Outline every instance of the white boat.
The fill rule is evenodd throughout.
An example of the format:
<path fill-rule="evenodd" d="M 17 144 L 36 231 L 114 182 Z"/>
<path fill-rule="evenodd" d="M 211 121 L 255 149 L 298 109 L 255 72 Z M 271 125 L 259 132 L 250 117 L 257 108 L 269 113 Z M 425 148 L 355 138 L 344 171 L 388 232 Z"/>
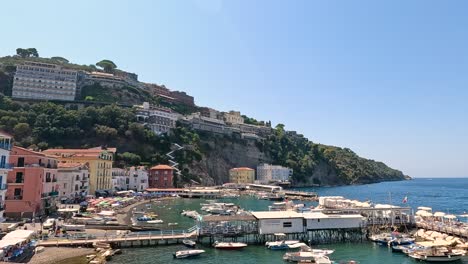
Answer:
<path fill-rule="evenodd" d="M 248 244 L 236 242 L 217 242 L 217 240 L 214 244 L 214 246 L 216 249 L 233 250 L 241 249 L 248 246 L 246 245 Z"/>
<path fill-rule="evenodd" d="M 146 221 L 146 223 L 151 224 L 160 224 L 164 223 L 164 221 L 159 219 L 155 220 L 152 220 Z"/>
<path fill-rule="evenodd" d="M 464 256 L 464 252 L 459 250 L 452 250 L 447 247 L 443 246 L 434 246 L 430 247 L 425 247 L 424 249 L 412 251 L 407 255 L 410 257 L 417 260 L 431 262 L 453 262 L 461 260 Z M 418 244 L 422 244 L 425 242 L 421 242 Z"/>
<path fill-rule="evenodd" d="M 179 258 L 177 259 L 193 257 L 198 256 L 206 251 L 202 250 L 181 250 L 183 251 L 178 251 L 173 254 L 174 258 Z"/>
<path fill-rule="evenodd" d="M 279 241 L 270 241 L 265 243 L 265 246 L 269 247 L 273 246 L 277 246 L 283 244 L 290 245 L 300 243 L 300 241 L 298 240 L 283 240 Z"/>
<path fill-rule="evenodd" d="M 178 225 L 178 223 L 168 223 L 168 226 L 174 226 Z"/>
<path fill-rule="evenodd" d="M 326 255 L 318 254 L 311 252 L 305 251 L 301 251 L 299 252 L 293 252 L 287 253 L 283 256 L 283 260 L 290 262 L 305 262 L 309 263 L 326 264 L 331 264 L 333 263 Z"/>
<path fill-rule="evenodd" d="M 181 242 L 186 246 L 192 248 L 194 248 L 196 246 L 196 242 L 192 240 L 186 239 L 185 239 Z"/>

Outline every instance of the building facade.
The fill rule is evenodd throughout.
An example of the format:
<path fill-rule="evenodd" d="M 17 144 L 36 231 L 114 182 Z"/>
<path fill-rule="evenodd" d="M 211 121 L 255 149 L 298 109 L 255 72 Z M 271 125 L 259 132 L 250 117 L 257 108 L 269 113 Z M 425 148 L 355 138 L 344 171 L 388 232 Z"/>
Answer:
<path fill-rule="evenodd" d="M 244 119 L 241 115 L 239 111 L 230 111 L 226 113 L 224 113 L 224 119 L 227 124 L 242 124 L 244 123 Z"/>
<path fill-rule="evenodd" d="M 89 172 L 89 194 L 94 195 L 96 191 L 107 190 L 112 190 L 112 168 L 114 157 L 116 150 L 115 148 L 107 148 L 95 147 L 97 148 L 81 149 L 49 149 L 42 152 L 44 153 L 57 156 L 60 162 L 69 163 L 77 163 L 88 164 Z"/>
<path fill-rule="evenodd" d="M 145 168 L 144 166 L 139 166 L 137 167 L 130 167 L 128 171 L 129 177 L 129 189 L 136 191 L 141 192 L 145 190 L 149 187 L 148 182 L 148 172 Z"/>
<path fill-rule="evenodd" d="M 138 121 L 146 126 L 150 129 L 157 134 L 161 134 L 168 133 L 171 129 L 175 128 L 177 120 L 181 117 L 181 115 L 173 112 L 168 108 L 150 106 L 150 104 L 146 102 L 140 106 L 136 106 L 136 116 Z"/>
<path fill-rule="evenodd" d="M 289 181 L 290 177 L 292 177 L 293 171 L 292 169 L 285 167 L 277 165 L 263 164 L 261 164 L 257 166 L 257 180 L 261 183 L 268 184 L 266 183 L 277 181 L 275 182 L 280 182 Z"/>
<path fill-rule="evenodd" d="M 56 158 L 41 152 L 37 152 L 23 148 L 14 146 L 11 150 L 10 155 L 10 162 L 14 168 L 8 174 L 7 183 L 6 206 L 5 215 L 8 217 L 20 218 L 25 217 L 31 217 L 50 213 L 55 211 L 59 187 L 57 181 L 58 172 L 57 167 L 58 162 Z"/>
<path fill-rule="evenodd" d="M 152 167 L 149 171 L 148 184 L 148 188 L 173 188 L 173 168 L 167 165 L 159 165 Z"/>
<path fill-rule="evenodd" d="M 230 183 L 243 184 L 249 184 L 254 183 L 255 179 L 255 170 L 246 167 L 242 167 L 240 168 L 234 168 L 229 170 L 229 181 Z"/>
<path fill-rule="evenodd" d="M 130 188 L 130 179 L 129 175 L 128 170 L 120 168 L 113 168 L 112 171 L 112 182 L 113 190 L 118 191 L 122 191 L 129 190 Z"/>
<path fill-rule="evenodd" d="M 60 100 L 73 101 L 75 98 L 77 86 L 77 70 L 66 69 L 59 65 L 35 62 L 25 62 L 21 65 L 18 64 L 13 83 L 12 96 L 14 98 L 50 100 Z"/>
<path fill-rule="evenodd" d="M 58 165 L 58 183 L 60 188 L 59 197 L 61 201 L 79 199 L 85 198 L 88 194 L 89 182 L 89 176 L 90 176 L 88 167 L 86 164 L 78 163 L 64 163 L 60 162 Z"/>
<path fill-rule="evenodd" d="M 9 162 L 10 153 L 12 145 L 12 136 L 4 132 L 0 131 L 0 222 L 3 222 L 5 220 L 4 215 L 5 205 L 5 201 L 7 189 L 7 180 L 8 172 L 12 170 L 12 166 Z"/>

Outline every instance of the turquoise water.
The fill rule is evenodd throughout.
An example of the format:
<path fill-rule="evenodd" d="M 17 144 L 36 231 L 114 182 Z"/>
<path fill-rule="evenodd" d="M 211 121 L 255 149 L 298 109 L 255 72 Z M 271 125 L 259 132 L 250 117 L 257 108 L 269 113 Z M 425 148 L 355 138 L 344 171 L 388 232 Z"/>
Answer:
<path fill-rule="evenodd" d="M 404 205 L 402 201 L 404 197 L 408 197 L 407 205 L 415 208 L 419 206 L 428 206 L 438 211 L 460 214 L 468 211 L 468 178 L 460 179 L 417 179 L 412 181 L 392 182 L 355 186 L 308 188 L 301 188 L 301 190 L 316 191 L 320 196 L 335 195 L 341 195 L 351 199 L 370 200 L 375 203 L 389 203 L 390 199 L 394 205 Z M 257 264 L 264 263 L 283 263 L 282 258 L 284 251 L 274 251 L 268 250 L 263 246 L 250 246 L 240 251 L 221 251 L 208 247 L 200 246 L 207 252 L 198 258 L 182 260 L 172 258 L 172 253 L 186 248 L 178 245 L 145 248 L 125 249 L 123 255 L 114 257 L 111 263 L 149 263 L 222 263 L 226 264 L 233 263 Z M 360 243 L 328 244 L 317 247 L 335 249 L 335 253 L 331 254 L 331 259 L 338 263 L 352 259 L 364 263 L 400 264 L 418 263 L 401 254 L 393 253 L 387 248 L 378 246 L 372 243 Z M 188 218 L 180 216 L 180 211 L 184 209 L 199 210 L 202 200 L 194 199 L 178 199 L 153 204 L 152 208 L 166 223 L 160 226 L 164 229 L 184 229 L 194 225 L 194 221 Z M 248 210 L 267 210 L 271 202 L 247 197 L 228 201 L 233 202 Z M 178 222 L 178 227 L 170 227 L 166 225 L 171 222 Z"/>

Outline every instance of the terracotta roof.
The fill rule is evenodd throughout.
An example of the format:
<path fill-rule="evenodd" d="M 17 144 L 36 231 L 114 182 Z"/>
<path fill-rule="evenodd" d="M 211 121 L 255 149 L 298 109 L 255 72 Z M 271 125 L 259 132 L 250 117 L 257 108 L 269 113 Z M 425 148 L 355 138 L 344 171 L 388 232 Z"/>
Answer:
<path fill-rule="evenodd" d="M 167 165 L 163 165 L 162 164 L 154 166 L 150 169 L 153 170 L 173 170 L 173 168 Z"/>
<path fill-rule="evenodd" d="M 116 148 L 112 148 L 102 149 L 99 147 L 95 148 L 85 149 L 49 149 L 42 151 L 45 153 L 78 153 L 95 154 L 100 153 L 104 151 L 112 152 L 114 153 L 116 152 Z"/>
<path fill-rule="evenodd" d="M 245 171 L 243 170 L 248 171 L 253 171 L 255 170 L 247 167 L 240 167 L 238 168 L 233 168 L 230 170 L 235 171 Z"/>

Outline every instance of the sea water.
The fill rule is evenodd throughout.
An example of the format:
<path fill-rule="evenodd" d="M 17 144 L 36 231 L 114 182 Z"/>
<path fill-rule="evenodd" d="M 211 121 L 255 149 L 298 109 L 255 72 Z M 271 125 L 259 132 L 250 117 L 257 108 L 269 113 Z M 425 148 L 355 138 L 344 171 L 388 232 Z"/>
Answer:
<path fill-rule="evenodd" d="M 428 179 L 424 178 L 409 181 L 389 182 L 374 184 L 351 186 L 307 188 L 300 188 L 300 190 L 317 192 L 321 196 L 343 196 L 350 199 L 369 200 L 374 203 L 390 203 L 401 206 L 409 206 L 416 210 L 417 206 L 425 206 L 432 207 L 434 212 L 439 211 L 452 214 L 462 214 L 468 211 L 468 178 L 440 178 Z M 190 259 L 173 259 L 172 252 L 187 249 L 181 245 L 170 245 L 153 247 L 124 249 L 124 254 L 114 257 L 111 263 L 139 263 L 143 264 L 156 263 L 221 263 L 225 264 L 236 263 L 254 264 L 269 263 L 284 263 L 282 259 L 284 251 L 271 251 L 260 245 L 256 246 L 250 246 L 240 251 L 226 251 L 216 250 L 208 246 L 198 246 L 207 252 L 196 258 Z M 343 263 L 348 260 L 355 260 L 362 264 L 367 263 L 399 264 L 418 263 L 399 253 L 392 253 L 390 249 L 368 242 L 361 243 L 344 243 L 313 246 L 317 248 L 328 248 L 336 251 L 329 257 L 337 263 Z M 153 204 L 152 209 L 166 222 L 160 228 L 165 229 L 185 229 L 194 225 L 194 220 L 179 215 L 182 210 L 196 210 L 200 212 L 200 204 L 205 201 L 198 199 L 176 199 Z M 273 202 L 247 197 L 227 201 L 233 202 L 247 210 L 268 210 L 268 206 Z M 176 227 L 166 224 L 178 222 Z M 403 203 L 404 197 L 407 197 L 407 203 Z M 313 205 L 310 201 L 308 204 Z"/>

